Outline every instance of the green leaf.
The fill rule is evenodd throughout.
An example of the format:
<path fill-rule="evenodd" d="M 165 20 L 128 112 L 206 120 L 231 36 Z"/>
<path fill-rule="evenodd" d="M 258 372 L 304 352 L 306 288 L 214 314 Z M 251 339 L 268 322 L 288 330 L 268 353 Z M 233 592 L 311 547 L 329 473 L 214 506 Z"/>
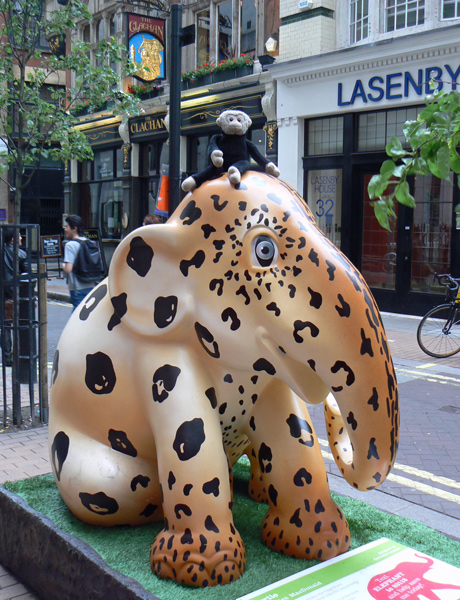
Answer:
<path fill-rule="evenodd" d="M 387 160 L 382 163 L 382 165 L 380 169 L 380 174 L 384 176 L 387 176 L 387 179 L 390 179 L 396 166 L 394 161 L 392 160 Z"/>
<path fill-rule="evenodd" d="M 386 146 L 386 151 L 387 155 L 393 158 L 399 158 L 407 155 L 407 152 L 403 148 L 400 140 L 396 136 L 392 136 L 389 143 Z"/>
<path fill-rule="evenodd" d="M 402 181 L 396 186 L 395 191 L 395 196 L 398 201 L 402 204 L 411 208 L 415 208 L 415 201 L 413 197 L 410 193 L 409 185 L 407 181 Z"/>
<path fill-rule="evenodd" d="M 378 198 L 383 195 L 385 191 L 388 186 L 388 178 L 383 175 L 374 175 L 371 179 L 368 185 L 368 193 L 370 198 L 374 199 Z"/>
<path fill-rule="evenodd" d="M 455 151 L 450 154 L 449 160 L 449 164 L 450 168 L 454 173 L 460 174 L 460 158 L 456 152 Z"/>
<path fill-rule="evenodd" d="M 438 151 L 436 155 L 436 159 L 437 167 L 439 173 L 439 177 L 443 179 L 449 179 L 450 173 L 450 155 L 449 150 L 447 146 L 442 146 Z"/>
<path fill-rule="evenodd" d="M 456 213 L 460 213 L 460 204 L 459 204 L 455 206 L 454 210 Z"/>

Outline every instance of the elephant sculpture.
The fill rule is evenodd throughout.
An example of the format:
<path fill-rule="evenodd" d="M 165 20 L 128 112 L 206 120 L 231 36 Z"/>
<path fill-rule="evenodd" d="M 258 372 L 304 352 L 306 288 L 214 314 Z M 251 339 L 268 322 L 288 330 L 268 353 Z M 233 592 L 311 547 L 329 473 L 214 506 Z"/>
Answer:
<path fill-rule="evenodd" d="M 382 483 L 394 463 L 398 442 L 398 399 L 396 378 L 378 308 L 362 276 L 339 250 L 322 234 L 301 197 L 290 186 L 271 176 L 249 171 L 235 187 L 225 174 L 189 193 L 166 224 L 145 226 L 132 232 L 120 243 L 112 259 L 108 278 L 99 284 L 72 315 L 60 339 L 53 366 L 49 425 L 50 457 L 57 486 L 67 506 L 81 520 L 98 525 L 141 524 L 164 519 L 164 528 L 153 541 L 150 558 L 153 571 L 162 577 L 202 587 L 229 583 L 241 576 L 246 562 L 244 544 L 232 520 L 231 466 L 246 452 L 251 460 L 250 495 L 269 504 L 262 530 L 263 542 L 275 551 L 301 558 L 326 560 L 349 549 L 350 539 L 347 520 L 331 498 L 320 449 L 306 405 L 324 402 L 330 447 L 342 474 L 353 487 L 369 491 Z"/>

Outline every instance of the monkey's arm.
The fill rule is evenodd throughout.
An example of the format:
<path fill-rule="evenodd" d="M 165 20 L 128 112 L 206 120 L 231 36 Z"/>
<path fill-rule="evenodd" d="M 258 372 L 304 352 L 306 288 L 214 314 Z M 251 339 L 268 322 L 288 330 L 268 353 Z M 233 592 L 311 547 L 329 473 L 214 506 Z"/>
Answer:
<path fill-rule="evenodd" d="M 246 140 L 247 146 L 250 155 L 257 163 L 260 167 L 264 168 L 266 172 L 276 177 L 279 177 L 280 172 L 276 165 L 268 159 L 262 156 L 257 148 L 254 143 L 249 140 Z"/>
<path fill-rule="evenodd" d="M 212 136 L 207 149 L 209 159 L 215 167 L 221 167 L 223 163 L 223 153 L 220 149 L 219 145 L 222 140 L 222 134 L 216 134 Z"/>

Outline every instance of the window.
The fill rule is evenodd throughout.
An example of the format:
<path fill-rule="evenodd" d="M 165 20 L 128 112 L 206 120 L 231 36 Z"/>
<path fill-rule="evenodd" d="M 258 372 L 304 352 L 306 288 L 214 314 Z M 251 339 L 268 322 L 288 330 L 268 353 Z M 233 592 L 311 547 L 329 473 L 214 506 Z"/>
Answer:
<path fill-rule="evenodd" d="M 254 0 L 241 0 L 241 10 L 240 21 L 241 25 L 240 29 L 241 33 L 241 42 L 240 53 L 252 55 L 255 55 L 256 43 L 256 20 L 257 18 Z"/>
<path fill-rule="evenodd" d="M 209 62 L 210 56 L 210 11 L 207 9 L 196 14 L 196 50 L 197 54 L 196 59 L 197 66 L 202 66 L 204 63 Z"/>
<path fill-rule="evenodd" d="M 96 41 L 99 42 L 103 40 L 104 38 L 104 21 L 105 20 L 101 19 L 96 23 Z"/>
<path fill-rule="evenodd" d="M 306 188 L 308 205 L 315 217 L 316 222 L 321 231 L 339 248 L 341 244 L 341 222 L 342 188 L 342 169 L 322 169 L 308 171 L 307 176 L 307 184 Z"/>
<path fill-rule="evenodd" d="M 385 13 L 386 31 L 388 32 L 406 28 L 411 26 L 422 25 L 424 22 L 425 0 L 386 0 Z"/>
<path fill-rule="evenodd" d="M 460 0 L 443 0 L 442 7 L 442 19 L 459 18 L 460 16 Z"/>
<path fill-rule="evenodd" d="M 403 132 L 404 123 L 408 120 L 416 120 L 418 113 L 422 109 L 412 108 L 407 109 L 401 109 L 360 114 L 358 122 L 358 152 L 380 150 L 384 150 L 386 145 L 390 140 L 392 136 L 397 136 L 404 145 L 407 145 Z"/>
<path fill-rule="evenodd" d="M 369 15 L 368 0 L 351 0 L 350 7 L 350 43 L 356 43 L 368 37 L 368 23 Z"/>
<path fill-rule="evenodd" d="M 83 30 L 83 35 L 82 35 L 84 43 L 89 43 L 90 41 L 90 26 L 89 24 L 85 26 Z"/>
<path fill-rule="evenodd" d="M 234 54 L 232 32 L 232 2 L 231 0 L 218 5 L 218 26 L 217 30 L 218 40 L 218 61 L 233 57 Z"/>
<path fill-rule="evenodd" d="M 118 28 L 118 14 L 114 14 L 110 16 L 110 21 L 109 26 L 110 24 L 110 36 L 115 36 L 117 32 Z"/>
<path fill-rule="evenodd" d="M 343 117 L 335 117 L 333 118 L 317 119 L 309 121 L 308 126 L 308 142 L 307 153 L 309 156 L 316 155 L 338 154 L 343 152 Z"/>

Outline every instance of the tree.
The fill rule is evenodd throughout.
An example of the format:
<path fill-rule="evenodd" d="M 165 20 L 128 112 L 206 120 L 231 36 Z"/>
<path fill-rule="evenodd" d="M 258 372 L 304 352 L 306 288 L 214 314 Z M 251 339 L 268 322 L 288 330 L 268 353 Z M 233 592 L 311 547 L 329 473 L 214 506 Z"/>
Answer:
<path fill-rule="evenodd" d="M 386 147 L 386 152 L 389 157 L 381 166 L 379 175 L 375 175 L 370 181 L 368 187 L 369 196 L 374 202 L 375 216 L 385 229 L 390 230 L 390 218 L 395 218 L 394 206 L 396 201 L 411 208 L 415 208 L 415 201 L 410 192 L 408 177 L 417 174 L 427 175 L 431 174 L 438 178 L 449 180 L 452 173 L 460 174 L 460 157 L 458 148 L 460 140 L 460 93 L 455 89 L 449 92 L 442 91 L 442 82 L 432 80 L 430 88 L 439 87 L 425 99 L 425 107 L 418 116 L 417 120 L 406 121 L 403 132 L 410 149 L 405 148 L 397 137 L 393 136 Z M 460 213 L 460 204 L 455 210 Z M 457 179 L 460 188 L 460 178 Z"/>
<path fill-rule="evenodd" d="M 0 136 L 4 138 L 4 149 L 0 151 L 0 166 L 10 170 L 10 189 L 14 190 L 14 222 L 19 225 L 22 192 L 29 184 L 41 157 L 62 161 L 92 159 L 93 154 L 85 135 L 74 126 L 78 123 L 77 109 L 86 106 L 90 111 L 99 107 L 102 100 L 112 100 L 116 103 L 112 110 L 113 114 L 136 114 L 137 99 L 132 95 L 117 90 L 120 78 L 111 65 L 122 62 L 123 72 L 127 75 L 136 67 L 123 59 L 125 47 L 119 46 L 113 38 L 99 42 L 95 51 L 96 67 L 91 65 L 91 44 L 76 40 L 69 51 L 52 53 L 43 49 L 43 40 L 51 41 L 54 51 L 56 40 L 63 42 L 81 19 L 92 19 L 84 2 L 77 0 L 60 1 L 61 8 L 44 15 L 44 0 L 0 0 L 0 121 L 3 125 Z M 72 76 L 71 85 L 56 85 L 56 80 Z"/>

